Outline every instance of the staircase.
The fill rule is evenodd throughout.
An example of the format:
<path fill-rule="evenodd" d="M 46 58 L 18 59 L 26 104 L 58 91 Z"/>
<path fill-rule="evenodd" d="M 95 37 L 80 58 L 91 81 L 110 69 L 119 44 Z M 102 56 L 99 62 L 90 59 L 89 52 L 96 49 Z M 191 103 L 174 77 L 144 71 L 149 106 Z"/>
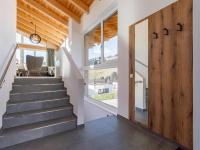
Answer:
<path fill-rule="evenodd" d="M 13 85 L 13 88 L 10 94 L 10 99 L 7 104 L 7 110 L 3 118 L 3 126 L 0 132 L 0 148 L 4 148 L 10 146 L 28 141 L 44 137 L 50 135 L 74 129 L 76 128 L 77 117 L 73 113 L 73 106 L 69 102 L 70 97 L 66 93 L 66 89 L 64 88 L 64 84 L 60 78 L 16 78 Z"/>

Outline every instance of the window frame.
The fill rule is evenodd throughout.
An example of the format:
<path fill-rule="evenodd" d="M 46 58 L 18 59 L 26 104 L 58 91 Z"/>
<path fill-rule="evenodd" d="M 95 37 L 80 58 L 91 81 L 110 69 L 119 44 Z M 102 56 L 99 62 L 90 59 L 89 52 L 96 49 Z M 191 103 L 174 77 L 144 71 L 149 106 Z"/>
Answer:
<path fill-rule="evenodd" d="M 92 28 L 85 33 L 84 34 L 84 50 L 85 54 L 84 58 L 85 62 L 85 66 L 86 68 L 90 66 L 89 63 L 88 57 L 89 53 L 87 49 L 86 48 L 85 39 L 86 35 L 96 28 L 100 23 L 101 29 L 101 35 L 100 33 L 101 37 L 101 64 L 95 65 L 94 66 L 98 67 L 102 66 L 103 63 L 105 67 L 106 62 L 107 62 L 105 58 L 104 49 L 105 48 L 104 45 L 104 22 L 114 15 L 116 13 L 118 13 L 118 10 L 113 10 L 115 11 L 111 11 L 113 12 L 108 14 L 110 15 L 108 15 L 95 24 Z M 117 60 L 118 58 L 118 52 L 117 54 L 117 58 L 113 60 Z"/>
<path fill-rule="evenodd" d="M 108 105 L 110 107 L 116 108 L 116 107 L 105 103 L 100 101 L 96 100 L 89 96 L 88 92 L 89 78 L 88 72 L 91 70 L 99 70 L 104 69 L 117 68 L 118 71 L 117 60 L 118 62 L 118 52 L 117 54 L 117 58 L 112 60 L 113 61 L 106 61 L 104 55 L 104 22 L 108 19 L 113 15 L 119 11 L 117 9 L 113 9 L 115 10 L 113 11 L 104 17 L 99 21 L 94 24 L 95 25 L 84 33 L 84 64 L 85 66 L 83 67 L 85 82 L 86 82 L 85 91 L 85 97 L 86 97 L 93 102 L 103 103 L 104 105 Z M 100 23 L 101 27 L 101 64 L 93 65 L 89 65 L 89 61 L 88 57 L 89 53 L 87 48 L 86 50 L 86 41 L 85 39 L 86 35 L 96 28 Z"/>

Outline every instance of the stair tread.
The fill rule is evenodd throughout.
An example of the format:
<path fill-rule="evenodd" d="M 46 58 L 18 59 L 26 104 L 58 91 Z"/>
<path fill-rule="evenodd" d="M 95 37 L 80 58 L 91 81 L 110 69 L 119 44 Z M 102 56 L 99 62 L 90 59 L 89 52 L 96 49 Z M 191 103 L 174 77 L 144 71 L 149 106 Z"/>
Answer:
<path fill-rule="evenodd" d="M 6 119 L 11 118 L 19 117 L 31 114 L 39 114 L 48 112 L 52 112 L 61 110 L 66 109 L 71 109 L 72 108 L 72 104 L 69 103 L 65 106 L 63 106 L 51 108 L 46 109 L 34 110 L 30 111 L 20 112 L 15 113 L 5 114 L 4 118 Z"/>
<path fill-rule="evenodd" d="M 64 117 L 56 119 L 45 121 L 40 122 L 27 125 L 17 126 L 19 127 L 14 127 L 6 129 L 5 129 L 0 133 L 0 137 L 3 136 L 4 136 L 14 133 L 23 131 L 28 130 L 32 130 L 42 128 L 48 126 L 52 126 L 56 124 L 60 124 L 61 123 L 74 121 L 76 118 L 76 116 L 74 115 L 68 117 Z"/>
<path fill-rule="evenodd" d="M 19 87 L 26 86 L 44 86 L 53 85 L 51 86 L 56 85 L 64 85 L 64 83 L 63 82 L 59 82 L 57 83 L 40 83 L 42 84 L 36 83 L 37 84 L 32 83 L 23 85 L 24 84 L 13 83 L 13 86 Z"/>
<path fill-rule="evenodd" d="M 19 104 L 28 103 L 36 103 L 43 102 L 41 103 L 51 101 L 57 101 L 65 99 L 68 99 L 67 95 L 66 97 L 53 99 L 37 100 L 33 100 L 19 101 L 8 101 L 8 105 L 6 106 Z"/>
<path fill-rule="evenodd" d="M 32 92 L 18 93 L 10 93 L 10 95 L 18 95 L 23 94 L 21 95 L 28 94 L 32 94 L 45 93 L 49 93 L 53 92 L 51 93 L 56 92 L 64 92 L 62 91 L 66 92 L 66 89 L 64 89 L 60 90 L 48 91 Z"/>

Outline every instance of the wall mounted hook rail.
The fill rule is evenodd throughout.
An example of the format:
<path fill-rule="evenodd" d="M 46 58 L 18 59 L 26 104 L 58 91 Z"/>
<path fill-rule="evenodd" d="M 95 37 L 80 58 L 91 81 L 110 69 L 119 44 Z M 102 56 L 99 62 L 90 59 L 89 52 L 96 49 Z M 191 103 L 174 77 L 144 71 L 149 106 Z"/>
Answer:
<path fill-rule="evenodd" d="M 163 30 L 163 34 L 165 35 L 169 35 L 169 29 L 165 28 Z"/>
<path fill-rule="evenodd" d="M 154 32 L 152 34 L 152 38 L 154 39 L 158 39 L 158 33 Z"/>
<path fill-rule="evenodd" d="M 184 25 L 180 23 L 177 23 L 177 31 L 183 31 L 183 29 Z"/>

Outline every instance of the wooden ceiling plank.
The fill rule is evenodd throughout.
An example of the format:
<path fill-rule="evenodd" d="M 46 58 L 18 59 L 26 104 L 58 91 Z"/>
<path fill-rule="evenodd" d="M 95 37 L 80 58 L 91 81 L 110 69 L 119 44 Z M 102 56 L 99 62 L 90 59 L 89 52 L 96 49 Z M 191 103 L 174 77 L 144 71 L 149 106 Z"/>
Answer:
<path fill-rule="evenodd" d="M 37 30 L 37 33 L 41 36 L 46 37 L 51 40 L 57 42 L 55 43 L 59 43 L 60 45 L 61 41 L 62 40 L 58 40 L 54 38 L 53 38 L 50 36 L 42 32 Z M 17 22 L 17 27 L 18 25 L 27 29 L 33 33 L 34 33 L 34 28 L 29 26 L 30 25 L 24 24 L 26 23 Z"/>
<path fill-rule="evenodd" d="M 63 25 L 63 26 L 67 26 L 68 22 L 68 21 L 62 18 L 49 10 L 43 6 L 39 3 L 33 0 L 22 0 L 23 3 L 25 3 L 31 7 L 35 9 L 41 13 L 45 15 L 50 18 L 56 22 L 57 22 Z"/>
<path fill-rule="evenodd" d="M 33 33 L 32 30 L 31 28 L 30 30 L 30 28 L 26 26 L 21 24 L 17 24 L 17 28 L 20 29 L 24 29 L 25 30 L 28 35 L 29 33 L 29 35 Z M 41 38 L 47 40 L 45 41 L 50 42 L 58 46 L 62 43 L 59 43 L 52 39 L 46 36 L 47 35 L 40 34 Z"/>
<path fill-rule="evenodd" d="M 46 1 L 49 5 L 55 9 L 56 9 L 61 12 L 65 14 L 66 16 L 70 17 L 79 23 L 80 23 L 80 17 L 71 12 L 70 10 L 66 8 L 61 4 L 54 0 L 46 0 Z"/>
<path fill-rule="evenodd" d="M 48 18 L 46 18 L 41 15 L 39 15 L 34 11 L 24 7 L 20 4 L 18 2 L 18 4 L 17 8 L 23 12 L 31 16 L 37 20 L 38 20 L 45 24 L 45 25 L 50 27 L 64 35 L 68 34 L 67 33 L 67 29 L 63 29 L 59 27 L 54 24 L 50 23 L 47 19 Z"/>
<path fill-rule="evenodd" d="M 57 37 L 62 39 L 65 38 L 67 37 L 65 36 L 59 32 L 55 30 L 53 30 L 55 29 L 51 27 L 44 24 L 38 20 L 37 20 L 30 16 L 24 13 L 20 10 L 18 8 L 17 13 L 17 17 L 18 17 L 25 20 L 29 22 L 32 22 L 46 31 L 49 31 Z"/>
<path fill-rule="evenodd" d="M 83 12 L 85 13 L 89 13 L 89 6 L 86 5 L 88 4 L 86 4 L 81 0 L 69 0 L 70 4 L 71 2 L 72 4 Z"/>
<path fill-rule="evenodd" d="M 52 34 L 50 31 L 48 32 L 45 31 L 38 26 L 37 28 L 36 28 L 38 33 L 41 33 L 45 35 L 54 39 L 56 40 L 54 41 L 61 42 L 62 40 L 62 38 L 59 38 Z M 20 23 L 25 25 L 31 28 L 32 30 L 33 32 L 35 28 L 34 25 L 27 21 L 19 17 L 17 17 L 17 23 Z"/>

